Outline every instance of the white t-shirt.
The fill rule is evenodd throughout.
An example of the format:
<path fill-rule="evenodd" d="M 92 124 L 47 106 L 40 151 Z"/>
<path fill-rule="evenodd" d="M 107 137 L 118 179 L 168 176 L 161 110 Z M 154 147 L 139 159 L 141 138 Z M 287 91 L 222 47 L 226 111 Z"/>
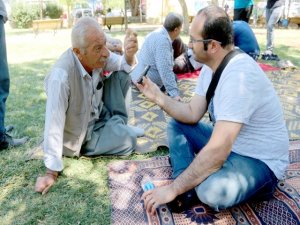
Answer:
<path fill-rule="evenodd" d="M 288 150 L 289 140 L 283 113 L 279 99 L 271 82 L 256 62 L 246 54 L 239 54 L 230 61 L 223 71 L 213 98 L 213 114 L 216 121 L 229 121 L 242 123 L 243 126 L 233 146 L 232 151 L 241 155 L 258 159 L 266 163 L 274 173 L 278 179 L 282 178 L 289 161 L 288 154 Z M 205 96 L 212 77 L 212 70 L 204 64 L 201 71 L 196 88 L 195 93 L 201 96 Z"/>

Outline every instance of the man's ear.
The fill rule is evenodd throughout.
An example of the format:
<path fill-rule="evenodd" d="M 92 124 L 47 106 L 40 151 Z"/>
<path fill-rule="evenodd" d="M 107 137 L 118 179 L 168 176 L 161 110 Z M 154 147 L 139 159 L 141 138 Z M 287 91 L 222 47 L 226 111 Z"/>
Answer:
<path fill-rule="evenodd" d="M 79 60 L 81 60 L 82 59 L 82 55 L 80 49 L 78 48 L 73 48 L 73 52 L 75 53 Z"/>
<path fill-rule="evenodd" d="M 73 51 L 78 57 L 81 53 L 79 48 L 73 48 Z"/>
<path fill-rule="evenodd" d="M 210 51 L 213 53 L 217 52 L 221 47 L 220 43 L 214 40 L 212 40 L 210 44 Z"/>

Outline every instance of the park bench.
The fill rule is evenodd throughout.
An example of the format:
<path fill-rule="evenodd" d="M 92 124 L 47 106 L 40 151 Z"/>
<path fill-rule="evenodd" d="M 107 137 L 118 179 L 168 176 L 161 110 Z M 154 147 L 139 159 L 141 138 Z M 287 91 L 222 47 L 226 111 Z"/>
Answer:
<path fill-rule="evenodd" d="M 121 31 L 125 20 L 123 16 L 116 16 L 114 17 L 103 17 L 102 19 L 102 23 L 103 27 L 107 26 L 108 29 L 111 30 L 111 26 L 114 25 L 121 25 Z"/>
<path fill-rule="evenodd" d="M 59 30 L 62 26 L 62 20 L 60 19 L 47 19 L 43 20 L 33 20 L 32 25 L 33 30 L 36 36 L 41 30 L 53 30 L 54 34 L 54 36 L 57 31 L 58 28 Z"/>

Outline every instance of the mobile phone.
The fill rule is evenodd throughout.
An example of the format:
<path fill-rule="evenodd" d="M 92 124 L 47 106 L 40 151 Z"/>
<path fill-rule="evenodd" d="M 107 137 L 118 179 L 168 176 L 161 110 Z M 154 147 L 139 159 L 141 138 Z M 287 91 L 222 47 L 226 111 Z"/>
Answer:
<path fill-rule="evenodd" d="M 137 80 L 137 83 L 142 84 L 143 80 L 143 78 L 147 73 L 149 71 L 150 67 L 148 64 L 144 69 L 143 71 Z"/>

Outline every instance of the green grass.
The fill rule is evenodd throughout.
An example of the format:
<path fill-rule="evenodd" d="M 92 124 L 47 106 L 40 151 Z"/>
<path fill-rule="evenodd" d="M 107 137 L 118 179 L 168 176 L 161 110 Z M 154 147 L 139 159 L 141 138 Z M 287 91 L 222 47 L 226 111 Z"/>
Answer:
<path fill-rule="evenodd" d="M 70 46 L 70 30 L 59 30 L 55 36 L 50 32 L 44 32 L 35 37 L 30 30 L 17 31 L 7 29 L 7 45 L 11 82 L 11 91 L 7 103 L 6 124 L 14 124 L 16 128 L 13 136 L 20 137 L 25 135 L 30 137 L 30 141 L 23 147 L 2 151 L 0 157 L 0 212 L 1 224 L 99 224 L 103 225 L 110 224 L 110 213 L 111 209 L 109 197 L 107 163 L 123 159 L 115 157 L 92 159 L 81 158 L 77 159 L 64 158 L 65 170 L 47 195 L 43 196 L 34 192 L 34 185 L 37 177 L 45 172 L 42 160 L 25 161 L 27 152 L 38 144 L 43 132 L 46 97 L 44 91 L 43 80 L 49 69 L 62 52 Z M 275 38 L 276 42 L 276 53 L 282 58 L 291 60 L 299 68 L 300 44 L 296 37 L 300 37 L 300 30 L 281 30 L 276 30 Z M 166 149 L 161 149 L 153 153 L 142 155 L 132 155 L 125 159 L 145 159 L 157 155 L 165 155 L 169 153 Z M 265 44 L 265 29 L 254 29 L 263 51 Z M 111 36 L 123 39 L 124 32 L 112 32 Z M 139 32 L 139 44 L 141 45 L 147 32 Z M 184 35 L 183 40 L 187 41 L 188 37 Z"/>

